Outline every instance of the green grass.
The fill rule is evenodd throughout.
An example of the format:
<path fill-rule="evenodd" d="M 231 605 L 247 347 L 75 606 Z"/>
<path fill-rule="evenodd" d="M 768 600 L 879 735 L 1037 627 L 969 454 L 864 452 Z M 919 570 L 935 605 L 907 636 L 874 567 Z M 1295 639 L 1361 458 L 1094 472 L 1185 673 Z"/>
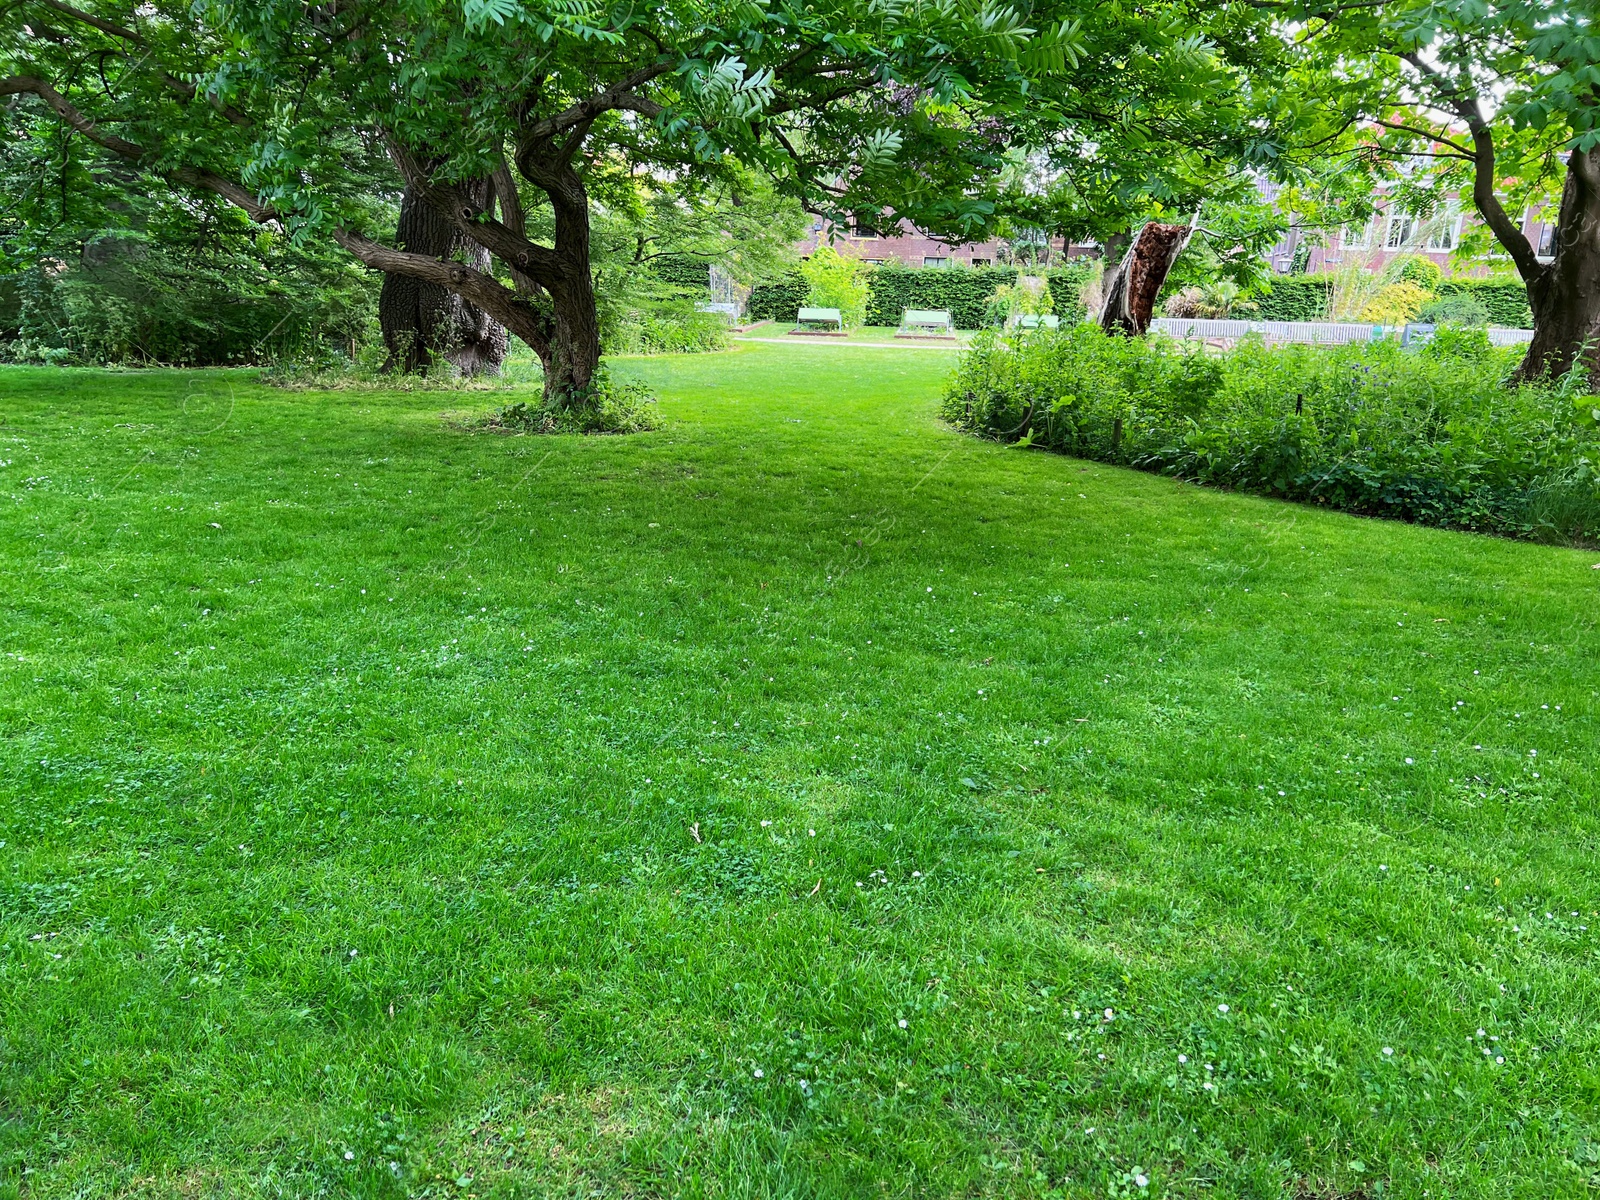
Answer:
<path fill-rule="evenodd" d="M 659 389 L 667 429 L 630 438 L 510 437 L 464 431 L 440 410 L 505 403 L 505 393 L 275 392 L 238 373 L 0 370 L 0 1196 L 1323 1196 L 1594 1196 L 1600 1159 L 1600 885 L 1596 867 L 1596 556 L 1311 511 L 970 439 L 932 418 L 949 355 L 749 344 L 730 354 L 617 362 Z"/>

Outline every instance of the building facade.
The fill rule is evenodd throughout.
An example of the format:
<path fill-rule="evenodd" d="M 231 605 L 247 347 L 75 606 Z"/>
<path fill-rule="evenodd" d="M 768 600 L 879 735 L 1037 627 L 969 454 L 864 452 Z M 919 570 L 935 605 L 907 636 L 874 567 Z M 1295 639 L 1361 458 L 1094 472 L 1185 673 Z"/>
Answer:
<path fill-rule="evenodd" d="M 1328 273 L 1354 265 L 1377 274 L 1399 255 L 1422 255 L 1453 274 L 1482 275 L 1509 266 L 1509 257 L 1497 250 L 1466 263 L 1451 262 L 1465 228 L 1481 219 L 1453 204 L 1434 218 L 1420 219 L 1380 202 L 1379 211 L 1364 223 L 1328 231 L 1292 227 L 1267 256 L 1274 273 Z M 911 268 L 985 267 L 1012 264 L 1016 252 L 1011 243 L 998 240 L 953 244 L 930 237 L 901 222 L 892 232 L 848 227 L 816 218 L 796 249 L 806 256 L 825 243 L 845 254 L 873 264 L 892 263 Z M 1542 261 L 1549 261 L 1554 254 L 1554 210 L 1527 210 L 1519 225 Z M 1042 265 L 1058 265 L 1070 259 L 1102 254 L 1102 246 L 1054 237 L 1039 243 L 1033 252 Z M 1270 200 L 1273 189 L 1269 184 L 1262 189 Z"/>
<path fill-rule="evenodd" d="M 841 226 L 818 218 L 797 247 L 800 255 L 808 255 L 821 245 L 830 245 L 840 253 L 874 264 L 892 263 L 911 268 L 985 267 L 1010 264 L 1014 259 L 1012 243 L 996 240 L 954 244 L 936 240 L 901 222 L 892 232 Z M 1058 237 L 1039 243 L 1035 252 L 1044 265 L 1056 265 L 1068 258 L 1099 253 L 1099 247 L 1086 244 L 1069 243 Z"/>

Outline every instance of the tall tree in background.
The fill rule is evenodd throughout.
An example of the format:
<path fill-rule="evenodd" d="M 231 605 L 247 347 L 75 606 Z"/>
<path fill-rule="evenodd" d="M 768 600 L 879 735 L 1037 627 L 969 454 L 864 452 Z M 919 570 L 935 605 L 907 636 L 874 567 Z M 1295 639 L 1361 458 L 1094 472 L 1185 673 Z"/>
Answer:
<path fill-rule="evenodd" d="M 1407 175 L 1396 198 L 1425 205 L 1451 191 L 1466 194 L 1527 287 L 1535 334 L 1517 377 L 1524 379 L 1561 375 L 1583 359 L 1593 369 L 1600 346 L 1600 36 L 1594 4 L 1560 0 L 1290 0 L 1270 7 L 1284 17 L 1283 36 L 1295 49 L 1304 77 L 1321 76 L 1320 93 L 1349 125 L 1367 124 L 1380 134 L 1366 139 L 1360 152 L 1405 164 Z M 1544 262 L 1521 228 L 1524 208 L 1559 196 L 1553 254 Z"/>

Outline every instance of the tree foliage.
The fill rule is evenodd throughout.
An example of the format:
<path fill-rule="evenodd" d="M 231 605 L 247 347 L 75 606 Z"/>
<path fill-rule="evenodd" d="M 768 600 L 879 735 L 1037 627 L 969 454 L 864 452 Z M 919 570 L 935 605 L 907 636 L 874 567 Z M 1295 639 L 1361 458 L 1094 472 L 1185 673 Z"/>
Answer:
<path fill-rule="evenodd" d="M 618 175 L 642 169 L 681 185 L 731 187 L 751 171 L 806 208 L 836 216 L 869 213 L 951 239 L 977 238 L 1014 218 L 1092 226 L 1098 204 L 1180 203 L 1221 177 L 1223 161 L 1270 167 L 1281 156 L 1280 115 L 1239 82 L 1262 55 L 1219 51 L 1259 16 L 1185 0 L 1125 8 L 1072 0 L 678 0 L 644 7 L 589 0 L 81 0 L 22 0 L 0 43 L 0 92 L 21 98 L 11 116 L 36 131 L 37 184 L 24 203 L 36 209 L 54 183 L 91 193 L 115 180 L 216 195 L 302 244 L 329 239 L 369 266 L 438 283 L 485 309 L 539 351 L 555 392 L 581 395 L 599 357 L 590 205 Z M 400 252 L 383 242 L 384 218 L 403 182 L 495 256 L 489 270 Z M 45 144 L 70 132 L 79 140 L 70 169 L 50 170 Z M 493 199 L 473 204 L 458 183 L 494 176 Z"/>
<path fill-rule="evenodd" d="M 1279 7 L 1300 74 L 1345 127 L 1365 132 L 1347 147 L 1352 162 L 1394 164 L 1399 178 L 1391 196 L 1401 208 L 1428 216 L 1451 194 L 1470 199 L 1483 220 L 1484 230 L 1466 249 L 1483 251 L 1490 237 L 1511 260 L 1526 285 L 1535 321 L 1535 336 L 1523 368 L 1525 377 L 1562 373 L 1574 364 L 1584 344 L 1600 332 L 1600 241 L 1593 236 L 1600 211 L 1600 46 L 1593 6 L 1562 0 L 1288 0 Z M 1551 261 L 1542 261 L 1520 226 L 1523 210 L 1546 204 L 1559 226 Z"/>

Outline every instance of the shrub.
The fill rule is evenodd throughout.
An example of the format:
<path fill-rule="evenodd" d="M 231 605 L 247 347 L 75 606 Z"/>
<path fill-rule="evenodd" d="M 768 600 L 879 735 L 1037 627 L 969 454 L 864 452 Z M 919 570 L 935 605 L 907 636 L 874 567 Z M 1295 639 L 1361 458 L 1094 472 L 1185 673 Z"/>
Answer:
<path fill-rule="evenodd" d="M 1162 310 L 1165 316 L 1172 318 L 1199 318 L 1201 314 L 1201 305 L 1205 295 L 1199 287 L 1189 286 L 1168 297 L 1163 303 Z"/>
<path fill-rule="evenodd" d="M 1218 485 L 1369 514 L 1564 543 L 1600 543 L 1600 397 L 1573 397 L 1548 386 L 1503 386 L 1521 351 L 1493 348 L 1482 330 L 1445 330 L 1421 351 L 1403 350 L 1395 339 L 1335 348 L 1300 346 L 1268 347 L 1253 338 L 1222 357 L 1165 338 L 1111 338 L 1092 325 L 1012 342 L 988 332 L 975 339 L 949 382 L 943 406 L 945 419 L 976 433 Z"/>
<path fill-rule="evenodd" d="M 698 311 L 692 302 L 680 300 L 639 307 L 627 312 L 606 339 L 605 348 L 608 353 L 631 354 L 696 353 L 712 352 L 726 349 L 728 344 L 728 324 L 723 315 Z"/>
<path fill-rule="evenodd" d="M 807 283 L 806 305 L 839 309 L 844 327 L 861 326 L 866 314 L 868 294 L 867 266 L 856 259 L 842 256 L 830 247 L 821 246 L 801 264 L 800 270 Z"/>
<path fill-rule="evenodd" d="M 1482 301 L 1489 312 L 1489 323 L 1498 327 L 1532 329 L 1532 315 L 1525 286 L 1517 279 L 1446 279 L 1437 288 L 1440 298 L 1456 295 L 1470 295 Z"/>
<path fill-rule="evenodd" d="M 1435 263 L 1423 256 L 1414 254 L 1404 254 L 1390 261 L 1384 273 L 1385 283 L 1410 282 L 1429 292 L 1437 291 L 1442 278 L 1442 269 Z"/>
<path fill-rule="evenodd" d="M 988 303 L 1000 286 L 1015 285 L 1019 271 L 1010 267 L 973 268 L 960 266 L 942 269 L 910 268 L 894 263 L 885 263 L 870 273 L 867 324 L 883 326 L 899 325 L 905 308 L 949 310 L 958 329 L 976 329 L 984 327 L 989 318 Z"/>
<path fill-rule="evenodd" d="M 1065 324 L 1075 324 L 1086 319 L 1089 315 L 1086 297 L 1097 296 L 1104 269 L 1104 261 L 1099 258 L 1080 257 L 1071 260 L 1064 266 L 1047 270 L 1045 276 L 1053 299 L 1054 311 Z"/>
<path fill-rule="evenodd" d="M 677 287 L 691 290 L 697 293 L 710 294 L 710 275 L 708 262 L 689 254 L 666 254 L 652 262 L 652 273 L 663 282 Z"/>
<path fill-rule="evenodd" d="M 1489 324 L 1489 312 L 1487 306 L 1481 298 L 1469 293 L 1456 293 L 1446 296 L 1442 296 L 1425 304 L 1418 313 L 1418 320 L 1444 325 L 1471 327 L 1485 326 Z"/>
<path fill-rule="evenodd" d="M 805 277 L 796 270 L 777 280 L 759 283 L 753 287 L 746 308 L 747 317 L 751 320 L 793 321 L 799 308 L 805 305 L 809 286 Z"/>
<path fill-rule="evenodd" d="M 1016 284 L 1019 273 L 1015 267 L 957 267 L 942 269 L 912 268 L 891 262 L 872 268 L 867 275 L 868 293 L 865 324 L 879 326 L 898 326 L 905 308 L 950 310 L 958 330 L 977 330 L 989 323 L 988 303 L 1000 286 Z M 1060 268 L 1044 271 L 1051 308 L 1066 324 L 1084 320 L 1087 310 L 1081 293 L 1097 279 L 1101 266 L 1099 259 L 1077 259 Z M 794 321 L 798 308 L 807 303 L 809 282 L 797 271 L 782 278 L 759 283 L 753 289 L 745 310 L 752 320 Z"/>
<path fill-rule="evenodd" d="M 1434 298 L 1433 293 L 1408 280 L 1385 284 L 1361 310 L 1361 319 L 1375 323 L 1398 325 L 1415 320 L 1423 305 Z"/>
<path fill-rule="evenodd" d="M 985 304 L 985 324 L 1004 327 L 1010 318 L 1017 316 L 1046 314 L 1052 310 L 1052 298 L 1047 287 L 1042 285 L 1043 281 L 1035 281 L 1032 287 L 1026 279 L 1020 279 L 1014 284 L 1001 284 Z"/>
<path fill-rule="evenodd" d="M 1327 320 L 1329 313 L 1331 275 L 1278 277 L 1270 281 L 1270 289 L 1257 298 L 1258 309 L 1254 317 L 1259 320 L 1301 322 Z"/>
<path fill-rule="evenodd" d="M 655 398 L 641 383 L 615 383 L 603 366 L 592 380 L 586 392 L 573 398 L 573 402 L 559 408 L 516 402 L 498 411 L 485 423 L 492 428 L 523 433 L 568 433 L 601 434 L 644 432 L 661 427 Z"/>
<path fill-rule="evenodd" d="M 77 263 L 48 270 L 37 266 L 10 277 L 0 295 L 0 358 L 37 362 L 146 363 L 199 366 L 268 362 L 294 357 L 318 363 L 338 357 L 347 362 L 375 332 L 370 319 L 381 277 L 327 256 L 304 254 L 278 236 L 262 231 L 251 254 L 165 246 L 134 232 L 103 236 L 87 244 Z"/>

